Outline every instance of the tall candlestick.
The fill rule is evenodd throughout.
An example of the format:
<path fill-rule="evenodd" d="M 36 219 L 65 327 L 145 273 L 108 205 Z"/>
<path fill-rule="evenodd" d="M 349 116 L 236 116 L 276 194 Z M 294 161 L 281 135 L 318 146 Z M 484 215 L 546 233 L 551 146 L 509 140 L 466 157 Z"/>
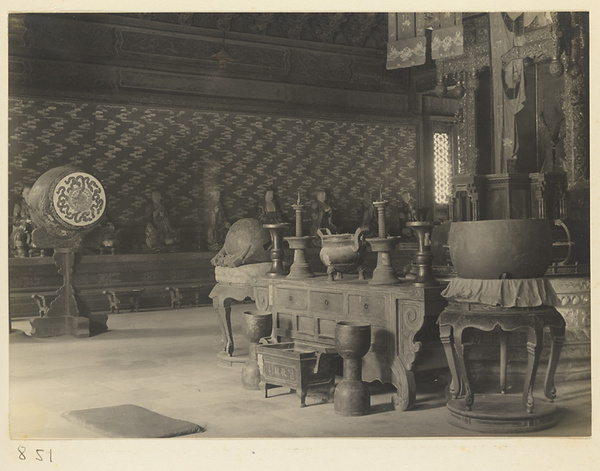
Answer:
<path fill-rule="evenodd" d="M 312 237 L 310 236 L 303 236 L 302 219 L 303 210 L 306 206 L 300 203 L 300 197 L 298 197 L 298 203 L 292 205 L 296 215 L 296 237 L 286 237 L 285 239 L 288 243 L 289 247 L 294 250 L 294 261 L 290 269 L 289 277 L 293 279 L 304 279 L 314 276 L 306 259 L 305 251 L 311 241 Z"/>
<path fill-rule="evenodd" d="M 302 222 L 302 210 L 304 206 L 298 203 L 297 205 L 293 205 L 294 209 L 295 209 L 296 223 L 296 236 L 298 237 L 302 237 L 303 233 Z"/>
<path fill-rule="evenodd" d="M 390 253 L 395 247 L 398 237 L 387 237 L 386 218 L 386 214 L 385 210 L 388 203 L 387 201 L 377 201 L 373 203 L 378 213 L 378 237 L 367 239 L 367 241 L 371 246 L 372 250 L 377 253 L 377 265 L 373 273 L 373 277 L 368 284 L 396 284 L 400 283 L 391 261 Z"/>

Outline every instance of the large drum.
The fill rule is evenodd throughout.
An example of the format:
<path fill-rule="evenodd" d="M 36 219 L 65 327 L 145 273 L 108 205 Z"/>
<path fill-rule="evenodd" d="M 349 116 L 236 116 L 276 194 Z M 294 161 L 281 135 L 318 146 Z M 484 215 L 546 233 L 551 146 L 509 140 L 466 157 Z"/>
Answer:
<path fill-rule="evenodd" d="M 72 165 L 66 165 L 49 170 L 39 177 L 32 187 L 27 201 L 30 208 L 32 219 L 37 226 L 45 229 L 49 235 L 69 238 L 77 234 L 83 234 L 88 232 L 98 224 L 106 208 L 106 195 L 101 183 L 93 176 Z"/>

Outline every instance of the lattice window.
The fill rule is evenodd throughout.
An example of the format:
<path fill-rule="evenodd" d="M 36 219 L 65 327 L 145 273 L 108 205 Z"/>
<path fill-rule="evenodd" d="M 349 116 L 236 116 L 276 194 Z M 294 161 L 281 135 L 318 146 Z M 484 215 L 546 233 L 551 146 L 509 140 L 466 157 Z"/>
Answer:
<path fill-rule="evenodd" d="M 451 186 L 452 168 L 450 142 L 450 136 L 448 133 L 436 132 L 433 137 L 434 143 L 434 195 L 436 204 L 448 204 L 451 193 Z"/>

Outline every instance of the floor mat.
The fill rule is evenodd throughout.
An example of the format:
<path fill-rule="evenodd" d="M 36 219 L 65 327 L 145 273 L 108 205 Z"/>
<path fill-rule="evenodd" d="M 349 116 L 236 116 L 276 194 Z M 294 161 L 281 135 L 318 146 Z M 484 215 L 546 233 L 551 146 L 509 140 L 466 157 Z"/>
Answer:
<path fill-rule="evenodd" d="M 190 422 L 171 418 L 132 404 L 125 404 L 114 406 L 71 411 L 63 413 L 62 417 L 72 422 L 83 426 L 105 436 L 115 438 L 166 438 L 204 432 L 205 428 Z"/>

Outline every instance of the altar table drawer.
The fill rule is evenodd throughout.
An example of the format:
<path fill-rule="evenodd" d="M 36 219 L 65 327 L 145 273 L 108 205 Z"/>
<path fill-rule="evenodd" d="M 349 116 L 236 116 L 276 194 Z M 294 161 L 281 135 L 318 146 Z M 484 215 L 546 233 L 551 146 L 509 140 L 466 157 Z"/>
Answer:
<path fill-rule="evenodd" d="M 358 317 L 370 320 L 372 323 L 384 325 L 387 323 L 386 302 L 385 297 L 380 296 L 356 295 L 352 294 L 348 296 L 349 312 L 350 318 Z"/>
<path fill-rule="evenodd" d="M 307 292 L 303 290 L 291 289 L 278 288 L 275 293 L 274 305 L 280 308 L 292 309 L 297 310 L 307 310 Z"/>
<path fill-rule="evenodd" d="M 309 296 L 309 305 L 311 311 L 328 312 L 336 313 L 340 316 L 343 311 L 344 297 L 343 293 L 332 293 L 312 291 Z"/>

